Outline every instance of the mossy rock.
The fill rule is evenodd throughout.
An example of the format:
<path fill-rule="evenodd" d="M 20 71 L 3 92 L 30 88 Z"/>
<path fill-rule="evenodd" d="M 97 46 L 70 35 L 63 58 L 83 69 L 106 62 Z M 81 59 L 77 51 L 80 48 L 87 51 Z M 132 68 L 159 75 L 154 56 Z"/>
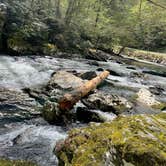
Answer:
<path fill-rule="evenodd" d="M 93 124 L 88 127 L 77 129 L 70 131 L 69 136 L 63 143 L 57 144 L 56 149 L 56 153 L 59 159 L 59 165 L 74 166 L 78 165 L 83 166 L 105 166 L 110 165 L 121 166 L 125 165 L 144 166 L 151 165 L 158 166 L 165 165 L 166 161 L 166 120 L 165 122 L 166 116 L 165 112 L 157 115 L 142 115 L 126 116 L 128 117 L 121 116 L 116 119 L 112 122 L 108 122 L 98 125 Z"/>
<path fill-rule="evenodd" d="M 19 33 L 16 33 L 16 34 L 12 36 L 12 37 L 8 39 L 8 48 L 19 53 L 23 53 L 22 54 L 29 52 L 32 52 L 32 49 L 30 44 L 25 41 Z"/>
<path fill-rule="evenodd" d="M 152 108 L 162 110 L 166 110 L 166 102 L 162 102 L 156 105 L 153 105 Z"/>
<path fill-rule="evenodd" d="M 15 160 L 11 161 L 13 160 L 0 159 L 0 166 L 37 166 L 37 165 L 31 162 L 19 160 Z"/>

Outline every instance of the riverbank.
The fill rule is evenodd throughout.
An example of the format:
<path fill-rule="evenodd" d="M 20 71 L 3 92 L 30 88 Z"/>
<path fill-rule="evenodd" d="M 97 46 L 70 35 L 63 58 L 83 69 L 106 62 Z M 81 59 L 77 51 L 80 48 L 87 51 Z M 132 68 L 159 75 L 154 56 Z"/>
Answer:
<path fill-rule="evenodd" d="M 124 49 L 121 54 L 124 55 L 129 56 L 127 57 L 135 58 L 143 60 L 146 60 L 152 62 L 158 63 L 164 65 L 166 65 L 166 53 L 162 53 L 149 51 L 141 50 L 130 48 L 124 48 Z M 119 52 L 117 51 L 120 50 L 118 47 L 115 52 Z"/>

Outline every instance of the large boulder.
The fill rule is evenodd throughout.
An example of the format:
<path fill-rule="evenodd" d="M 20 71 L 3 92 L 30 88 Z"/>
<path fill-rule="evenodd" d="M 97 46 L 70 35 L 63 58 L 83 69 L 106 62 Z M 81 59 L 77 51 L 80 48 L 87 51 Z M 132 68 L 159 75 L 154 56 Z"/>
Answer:
<path fill-rule="evenodd" d="M 43 110 L 43 117 L 50 123 L 55 123 L 57 124 L 66 123 L 72 119 L 71 117 L 73 116 L 72 112 L 61 112 L 63 111 L 59 110 L 58 103 L 59 99 L 66 93 L 82 85 L 83 84 L 83 80 L 78 77 L 77 77 L 71 73 L 64 71 L 58 71 L 52 75 L 52 77 L 48 83 L 47 87 L 46 88 L 49 92 L 50 90 L 50 97 L 45 103 L 42 110 Z"/>
<path fill-rule="evenodd" d="M 116 114 L 118 114 L 122 113 L 126 110 L 128 110 L 132 108 L 132 104 L 129 102 L 124 98 L 117 95 L 110 94 L 108 93 L 104 93 L 99 91 L 99 92 L 89 95 L 90 96 L 86 99 L 81 100 L 83 101 L 83 102 L 88 108 L 93 109 L 97 109 L 101 110 L 105 112 L 112 112 Z"/>
<path fill-rule="evenodd" d="M 64 71 L 59 71 L 55 73 L 54 73 L 51 79 L 48 84 L 49 89 L 50 88 L 57 89 L 57 88 L 63 90 L 72 90 L 82 85 L 83 84 L 83 80 L 81 78 L 77 77 L 71 73 Z"/>
<path fill-rule="evenodd" d="M 91 124 L 90 126 L 73 130 L 69 132 L 69 136 L 64 142 L 60 142 L 56 145 L 55 152 L 59 159 L 59 165 L 62 166 L 66 165 L 71 166 L 75 165 L 88 166 L 86 165 L 95 166 L 130 166 L 138 166 L 157 165 L 155 166 L 165 165 L 166 161 L 166 146 L 165 148 L 166 140 L 166 123 L 165 121 L 166 117 L 166 113 L 155 115 L 138 115 L 125 117 L 121 116 L 117 118 L 112 122 L 108 122 L 101 124 Z"/>

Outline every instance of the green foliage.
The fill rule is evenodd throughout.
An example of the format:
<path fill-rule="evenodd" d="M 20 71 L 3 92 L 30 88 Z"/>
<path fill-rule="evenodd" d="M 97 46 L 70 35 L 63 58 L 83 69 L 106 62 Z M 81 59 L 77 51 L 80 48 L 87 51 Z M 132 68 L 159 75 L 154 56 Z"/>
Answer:
<path fill-rule="evenodd" d="M 114 45 L 118 45 L 149 50 L 166 50 L 166 10 L 146 0 L 122 0 L 78 0 L 26 0 L 0 0 L 8 6 L 8 16 L 4 27 L 3 38 L 7 41 L 19 33 L 19 39 L 21 35 L 23 43 L 27 43 L 31 47 L 35 46 L 39 47 L 46 43 L 49 43 L 57 46 L 59 50 L 66 51 L 84 51 L 90 47 L 106 50 L 110 50 Z M 159 0 L 156 2 L 165 7 L 165 0 Z M 5 41 L 1 42 L 5 44 Z"/>

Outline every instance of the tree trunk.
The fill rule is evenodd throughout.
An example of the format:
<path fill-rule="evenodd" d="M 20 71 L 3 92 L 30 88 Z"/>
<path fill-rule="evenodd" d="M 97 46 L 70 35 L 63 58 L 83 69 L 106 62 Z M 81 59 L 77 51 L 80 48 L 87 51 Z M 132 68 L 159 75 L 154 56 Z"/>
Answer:
<path fill-rule="evenodd" d="M 73 108 L 73 107 L 82 97 L 86 96 L 89 92 L 93 90 L 106 78 L 107 78 L 110 73 L 107 71 L 103 71 L 105 72 L 100 73 L 98 76 L 91 80 L 86 82 L 85 84 L 78 88 L 74 91 L 70 93 L 65 94 L 60 100 L 59 102 L 59 106 L 60 110 L 65 111 L 67 111 Z"/>
<path fill-rule="evenodd" d="M 60 0 L 57 0 L 56 7 L 56 17 L 60 19 L 61 17 L 60 4 Z"/>
<path fill-rule="evenodd" d="M 65 21 L 66 25 L 69 25 L 71 20 L 74 6 L 75 2 L 74 0 L 69 0 L 68 5 L 68 6 L 65 16 Z"/>

